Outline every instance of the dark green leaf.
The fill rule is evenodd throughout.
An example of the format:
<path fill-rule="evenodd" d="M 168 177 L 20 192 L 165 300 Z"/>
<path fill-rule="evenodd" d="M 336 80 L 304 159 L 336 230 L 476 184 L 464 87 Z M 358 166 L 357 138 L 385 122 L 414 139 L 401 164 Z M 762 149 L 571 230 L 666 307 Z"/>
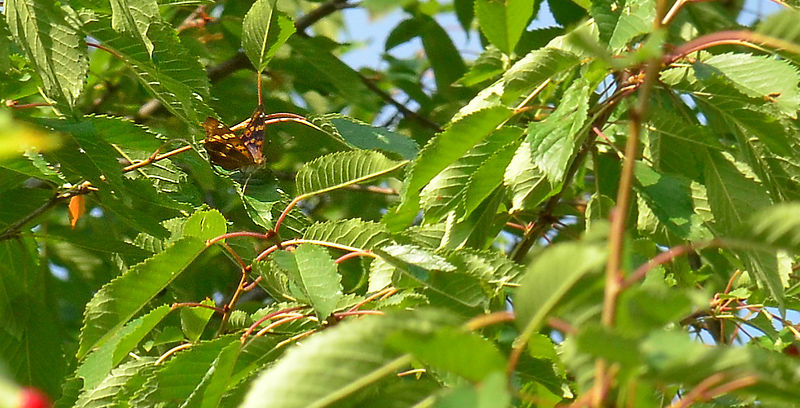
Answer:
<path fill-rule="evenodd" d="M 376 149 L 386 152 L 398 154 L 404 159 L 410 160 L 416 156 L 418 149 L 416 142 L 404 135 L 396 133 L 384 128 L 377 128 L 351 118 L 339 115 L 327 115 L 322 118 L 328 121 L 335 127 L 335 131 L 341 139 L 351 147 L 364 150 L 369 150 Z"/>
<path fill-rule="evenodd" d="M 0 327 L 0 356 L 14 381 L 19 383 L 36 387 L 45 392 L 54 398 L 60 395 L 60 384 L 66 373 L 66 363 L 59 334 L 58 320 L 46 302 L 45 277 L 46 270 L 40 266 L 35 242 L 28 238 L 0 241 L 0 287 L 0 292 L 4 294 L 0 299 L 0 319 L 3 323 Z"/>

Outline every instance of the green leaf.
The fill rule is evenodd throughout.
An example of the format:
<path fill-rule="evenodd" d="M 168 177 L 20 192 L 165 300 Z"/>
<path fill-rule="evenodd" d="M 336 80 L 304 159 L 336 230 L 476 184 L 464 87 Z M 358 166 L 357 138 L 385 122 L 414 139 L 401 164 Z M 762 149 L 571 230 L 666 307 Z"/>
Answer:
<path fill-rule="evenodd" d="M 513 213 L 526 208 L 532 208 L 536 206 L 546 198 L 557 192 L 557 187 L 550 184 L 546 177 L 533 163 L 533 157 L 530 144 L 524 141 L 517 149 L 511 161 L 505 170 L 504 176 L 504 185 L 508 188 L 512 203 L 512 207 L 508 212 Z"/>
<path fill-rule="evenodd" d="M 112 28 L 118 32 L 130 36 L 135 37 L 144 44 L 148 51 L 152 56 L 153 48 L 153 42 L 146 36 L 151 23 L 157 21 L 161 20 L 158 8 L 158 3 L 154 0 L 138 0 L 131 2 L 127 0 L 111 0 L 112 18 Z"/>
<path fill-rule="evenodd" d="M 45 276 L 46 270 L 39 265 L 39 257 L 36 244 L 31 238 L 19 238 L 0 242 L 0 289 L 0 319 L 3 323 L 0 327 L 0 357 L 13 382 L 36 387 L 53 397 L 57 397 L 61 393 L 60 386 L 66 373 L 67 364 L 62 349 L 62 339 L 59 328 L 59 321 L 47 303 L 45 287 Z"/>
<path fill-rule="evenodd" d="M 737 90 L 750 97 L 763 99 L 777 107 L 784 114 L 795 118 L 800 105 L 800 90 L 798 86 L 798 70 L 785 60 L 764 56 L 755 56 L 736 52 L 712 56 L 702 62 L 716 69 L 734 84 Z"/>
<path fill-rule="evenodd" d="M 708 159 L 705 168 L 705 178 L 709 204 L 714 215 L 715 224 L 723 234 L 734 235 L 745 225 L 751 215 L 771 204 L 771 200 L 765 188 L 749 175 L 742 174 L 735 164 L 731 162 L 732 158 L 718 153 L 709 151 L 707 155 Z M 766 287 L 782 310 L 784 306 L 784 290 L 775 255 L 757 252 L 754 253 L 739 254 L 748 270 L 754 275 L 760 285 Z"/>
<path fill-rule="evenodd" d="M 507 378 L 503 372 L 495 371 L 487 375 L 485 381 L 478 385 L 470 387 L 462 385 L 454 388 L 448 389 L 446 393 L 438 397 L 435 402 L 434 408 L 504 408 L 512 406 L 512 398 L 508 390 Z M 537 402 L 541 401 L 537 394 Z"/>
<path fill-rule="evenodd" d="M 756 28 L 756 32 L 771 37 L 782 40 L 790 44 L 795 44 L 800 43 L 800 28 L 796 23 L 798 18 L 800 18 L 800 14 L 795 5 L 794 9 L 780 11 L 769 16 L 761 21 Z M 790 51 L 797 55 L 798 49 L 790 46 Z"/>
<path fill-rule="evenodd" d="M 702 217 L 695 213 L 690 180 L 667 174 L 660 174 L 641 162 L 636 162 L 635 175 L 641 196 L 659 220 L 663 224 L 682 239 L 693 241 L 709 240 L 712 236 L 711 232 L 704 226 Z"/>
<path fill-rule="evenodd" d="M 606 0 L 599 2 L 593 2 L 590 11 L 596 22 L 600 33 L 600 39 L 609 44 L 613 52 L 617 52 L 623 50 L 633 38 L 652 31 L 656 8 L 653 0 L 640 0 L 620 2 Z"/>
<path fill-rule="evenodd" d="M 421 189 L 439 173 L 489 135 L 503 122 L 509 118 L 513 112 L 509 109 L 504 107 L 493 107 L 473 113 L 454 122 L 446 129 L 431 140 L 420 153 L 410 170 L 408 178 L 406 192 L 403 197 L 403 201 L 416 200 Z"/>
<path fill-rule="evenodd" d="M 194 129 L 206 117 L 215 115 L 207 104 L 209 97 L 209 79 L 196 57 L 192 56 L 181 43 L 174 29 L 162 22 L 152 22 L 148 30 L 148 37 L 153 43 L 153 52 L 152 57 L 144 44 L 130 37 L 122 35 L 111 29 L 111 23 L 108 18 L 102 17 L 87 24 L 86 29 L 90 35 L 100 40 L 104 47 L 111 49 L 134 73 L 142 86 L 163 104 L 169 111 Z"/>
<path fill-rule="evenodd" d="M 623 369 L 632 370 L 641 365 L 640 356 L 632 351 L 637 349 L 639 343 L 636 338 L 627 337 L 613 330 L 595 324 L 582 327 L 576 337 L 577 345 L 580 350 L 594 356 L 619 363 Z"/>
<path fill-rule="evenodd" d="M 525 29 L 534 10 L 530 1 L 522 0 L 511 0 L 503 2 L 490 0 L 476 0 L 474 5 L 476 14 L 481 30 L 489 41 L 506 55 L 510 55 L 514 49 L 522 33 Z"/>
<path fill-rule="evenodd" d="M 84 384 L 84 390 L 80 395 L 74 406 L 77 408 L 89 408 L 110 407 L 115 405 L 119 400 L 120 395 L 131 391 L 129 382 L 136 377 L 142 377 L 143 374 L 153 370 L 156 358 L 152 357 L 142 357 L 137 359 L 133 359 L 108 372 L 105 377 L 101 377 L 101 381 L 95 385 Z"/>
<path fill-rule="evenodd" d="M 202 307 L 184 307 L 180 309 L 181 327 L 184 334 L 190 342 L 194 342 L 198 341 L 209 320 L 214 313 L 213 309 Z M 207 299 L 200 303 L 211 307 L 215 307 L 215 301 Z"/>
<path fill-rule="evenodd" d="M 81 331 L 81 339 L 77 358 L 83 358 L 89 351 L 110 339 L 119 329 L 154 297 L 179 275 L 206 247 L 204 241 L 194 237 L 186 237 L 176 242 L 164 251 L 133 267 L 119 277 L 105 285 L 96 293 L 86 307 L 84 325 Z"/>
<path fill-rule="evenodd" d="M 580 60 L 576 55 L 565 51 L 552 48 L 544 48 L 533 51 L 515 63 L 504 75 L 502 79 L 502 100 L 507 103 L 511 103 L 521 96 L 526 95 L 538 87 L 545 81 L 561 73 L 569 71 L 573 67 L 579 64 Z"/>
<path fill-rule="evenodd" d="M 490 46 L 485 49 L 471 65 L 467 73 L 456 82 L 456 85 L 467 86 L 467 87 L 475 85 L 487 80 L 491 79 L 504 72 L 507 61 L 500 50 L 494 46 Z"/>
<path fill-rule="evenodd" d="M 52 158 L 51 162 L 59 163 L 65 175 L 88 180 L 95 186 L 110 186 L 119 192 L 125 192 L 126 190 L 123 184 L 122 167 L 117 159 L 120 153 L 110 144 L 98 137 L 92 125 L 71 127 L 72 133 L 64 135 L 64 147 L 44 156 Z"/>
<path fill-rule="evenodd" d="M 416 156 L 418 149 L 416 142 L 412 139 L 402 134 L 396 133 L 384 128 L 374 127 L 352 118 L 336 114 L 322 116 L 322 119 L 328 122 L 334 126 L 334 136 L 338 136 L 345 143 L 349 146 L 357 149 L 368 150 L 375 149 L 400 155 L 403 159 L 410 160 Z"/>
<path fill-rule="evenodd" d="M 541 327 L 549 313 L 575 283 L 582 277 L 587 274 L 598 271 L 606 261 L 606 249 L 593 244 L 576 242 L 554 245 L 540 254 L 527 268 L 514 298 L 514 302 L 517 326 L 524 332 L 523 336 L 529 336 Z"/>
<path fill-rule="evenodd" d="M 752 174 L 742 173 L 737 167 L 738 163 L 729 155 L 725 153 L 721 154 L 710 150 L 706 154 L 705 173 L 705 178 L 709 204 L 714 215 L 716 225 L 724 234 L 733 234 L 744 225 L 751 215 L 771 204 L 771 200 L 767 191 L 759 182 L 755 180 Z"/>
<path fill-rule="evenodd" d="M 456 250 L 443 250 L 438 253 L 444 255 L 448 262 L 454 265 L 458 270 L 463 271 L 478 277 L 489 284 L 501 286 L 507 283 L 513 283 L 518 281 L 522 274 L 522 267 L 503 255 L 497 252 L 488 250 L 476 250 L 468 248 L 464 248 Z"/>
<path fill-rule="evenodd" d="M 207 378 L 213 377 L 219 364 L 224 362 L 220 361 L 221 358 L 227 361 L 237 356 L 230 356 L 230 346 L 237 350 L 241 347 L 238 336 L 226 336 L 207 342 L 201 343 L 179 353 L 161 365 L 159 370 L 152 374 L 136 393 L 130 401 L 130 407 L 151 407 L 163 403 L 168 403 L 174 406 L 179 406 L 185 402 L 198 402 L 191 399 L 194 392 L 203 392 L 208 385 Z"/>
<path fill-rule="evenodd" d="M 506 360 L 494 344 L 477 334 L 446 327 L 431 334 L 423 335 L 412 333 L 399 332 L 389 336 L 386 341 L 389 346 L 399 351 L 412 354 L 418 359 L 436 368 L 450 372 L 472 381 L 481 381 L 489 374 L 495 371 L 503 371 L 507 364 Z"/>
<path fill-rule="evenodd" d="M 584 136 L 581 132 L 588 117 L 588 100 L 592 90 L 588 81 L 584 80 L 577 80 L 565 92 L 556 110 L 544 122 L 531 122 L 527 131 L 527 141 L 529 142 L 533 161 L 539 170 L 543 172 L 551 184 L 558 185 L 562 182 L 566 168 L 571 159 L 575 149 Z"/>
<path fill-rule="evenodd" d="M 346 321 L 312 336 L 302 346 L 290 349 L 282 359 L 261 374 L 253 383 L 243 403 L 244 408 L 274 407 L 289 408 L 318 408 L 337 403 L 346 403 L 351 395 L 368 388 L 383 378 L 395 375 L 397 370 L 408 365 L 410 359 L 388 349 L 384 339 L 396 330 L 407 330 L 425 333 L 433 327 L 434 317 L 421 313 L 406 312 L 381 316 L 367 316 L 361 319 Z"/>
<path fill-rule="evenodd" d="M 288 41 L 293 53 L 297 53 L 296 61 L 313 81 L 309 86 L 322 88 L 326 92 L 334 92 L 347 102 L 361 108 L 373 111 L 379 108 L 373 92 L 367 87 L 359 74 L 332 53 L 332 48 L 338 47 L 338 44 L 332 44 L 330 40 L 319 36 L 312 38 L 306 38 L 295 36 Z"/>
<path fill-rule="evenodd" d="M 44 118 L 29 118 L 34 123 L 59 132 L 80 135 L 85 138 L 101 138 L 118 148 L 141 151 L 151 154 L 165 143 L 165 138 L 151 129 L 136 123 L 128 118 L 102 115 L 86 115 L 77 120 L 71 120 Z"/>
<path fill-rule="evenodd" d="M 3 230 L 7 227 L 17 222 L 37 209 L 45 204 L 48 200 L 53 199 L 54 193 L 46 190 L 22 188 L 16 188 L 2 192 L 2 200 L 0 200 L 0 226 Z"/>
<path fill-rule="evenodd" d="M 465 217 L 463 205 L 465 200 L 465 194 L 470 182 L 474 179 L 473 175 L 495 152 L 521 136 L 521 129 L 508 127 L 503 127 L 493 132 L 458 159 L 436 175 L 422 191 L 420 196 L 422 208 L 425 209 L 425 223 L 436 223 L 450 211 L 456 210 L 460 219 Z M 496 185 L 492 186 L 491 190 L 483 192 L 487 195 L 501 183 L 499 179 Z"/>
<path fill-rule="evenodd" d="M 69 8 L 59 8 L 54 2 L 46 0 L 11 0 L 4 3 L 4 10 L 9 29 L 15 41 L 25 53 L 42 81 L 45 94 L 60 103 L 65 103 L 69 111 L 74 107 L 85 83 L 88 67 L 88 53 L 82 36 L 74 25 L 76 20 L 68 20 L 65 11 Z"/>
<path fill-rule="evenodd" d="M 659 115 L 647 115 L 648 127 L 647 139 L 650 152 L 649 156 L 653 163 L 653 168 L 660 172 L 678 174 L 697 180 L 702 170 L 699 165 L 705 147 L 720 150 L 722 146 L 705 127 L 700 124 L 693 118 L 676 114 L 661 106 L 654 106 L 653 109 L 658 109 Z"/>
<path fill-rule="evenodd" d="M 310 244 L 304 244 L 298 246 L 294 252 L 281 251 L 272 255 L 275 262 L 288 271 L 290 279 L 300 290 L 314 309 L 320 321 L 326 320 L 335 309 L 342 295 L 341 277 L 338 273 L 337 267 L 327 250 L 319 246 Z"/>
<path fill-rule="evenodd" d="M 401 162 L 390 160 L 380 153 L 369 151 L 350 151 L 348 152 L 338 152 L 324 156 L 304 165 L 297 174 L 296 181 L 298 195 L 308 196 L 327 192 L 380 177 L 400 168 L 405 165 L 406 161 Z"/>
<path fill-rule="evenodd" d="M 254 188 L 254 185 L 249 185 L 242 197 L 246 209 L 253 222 L 268 230 L 274 228 L 274 223 L 280 215 L 283 209 L 291 202 L 291 198 L 277 188 L 277 185 L 270 185 L 263 189 Z M 299 237 L 312 221 L 306 216 L 297 206 L 293 206 L 280 227 L 279 234 L 284 237 Z"/>
<path fill-rule="evenodd" d="M 234 341 L 226 346 L 212 363 L 201 383 L 195 389 L 184 405 L 191 406 L 199 404 L 201 408 L 215 408 L 219 406 L 220 402 L 229 386 L 233 384 L 232 375 L 239 357 L 242 347 L 241 343 Z"/>
<path fill-rule="evenodd" d="M 480 278 L 466 271 L 460 271 L 444 257 L 427 249 L 412 245 L 391 245 L 373 251 L 384 261 L 395 267 L 397 272 L 392 277 L 393 285 L 398 288 L 411 287 L 420 287 L 430 290 L 430 294 L 443 296 L 447 299 L 469 307 L 476 307 L 487 302 L 489 298 L 481 286 Z"/>
<path fill-rule="evenodd" d="M 464 214 L 471 214 L 487 198 L 503 184 L 505 170 L 510 164 L 514 156 L 522 141 L 518 139 L 507 144 L 499 148 L 490 156 L 483 161 L 478 168 L 474 171 L 467 184 L 464 194 Z"/>
<path fill-rule="evenodd" d="M 784 203 L 767 207 L 753 215 L 747 223 L 748 227 L 742 235 L 740 239 L 752 240 L 756 242 L 760 242 L 796 253 L 800 252 L 800 208 L 800 204 L 792 203 Z"/>
<path fill-rule="evenodd" d="M 446 93 L 452 84 L 464 75 L 466 71 L 466 67 L 463 61 L 461 54 L 452 41 L 447 31 L 443 29 L 435 19 L 426 15 L 422 14 L 417 17 L 421 22 L 422 26 L 420 35 L 424 50 L 434 72 L 438 92 Z M 523 2 L 526 0 L 516 0 Z"/>
<path fill-rule="evenodd" d="M 83 378 L 84 389 L 95 389 L 114 368 L 121 363 L 146 335 L 150 333 L 167 315 L 173 309 L 168 305 L 163 305 L 154 309 L 145 315 L 126 324 L 124 328 L 118 331 L 101 346 L 88 355 L 76 371 L 76 377 Z"/>
<path fill-rule="evenodd" d="M 498 189 L 468 216 L 460 221 L 454 212 L 448 215 L 446 233 L 442 241 L 441 247 L 451 249 L 470 247 L 480 249 L 485 249 L 490 245 L 504 227 L 509 216 L 504 212 L 498 211 L 505 199 L 505 192 Z"/>
<path fill-rule="evenodd" d="M 348 219 L 350 220 L 331 221 L 323 223 L 316 223 L 310 226 L 304 233 L 303 238 L 307 240 L 313 240 L 330 242 L 357 248 L 369 250 L 383 246 L 391 241 L 391 237 L 387 229 L 382 224 L 365 221 L 358 219 Z"/>
<path fill-rule="evenodd" d="M 277 0 L 257 0 L 245 16 L 243 22 L 242 47 L 250 60 L 260 74 L 277 51 L 295 31 L 294 23 L 287 15 L 277 10 L 276 5 Z"/>
<path fill-rule="evenodd" d="M 739 143 L 743 146 L 750 143 L 751 135 L 755 136 L 771 150 L 780 155 L 793 155 L 792 146 L 787 136 L 788 126 L 775 107 L 765 104 L 764 98 L 752 97 L 740 91 L 738 86 L 724 74 L 716 68 L 698 61 L 693 67 L 699 81 L 694 86 L 694 96 L 701 107 L 705 108 L 703 113 L 711 126 L 719 126 L 719 129 L 728 129 L 737 136 Z M 745 77 L 739 73 L 739 77 Z"/>
<path fill-rule="evenodd" d="M 744 375 L 755 375 L 756 383 L 741 391 L 745 394 L 755 395 L 763 398 L 780 398 L 786 401 L 793 401 L 800 397 L 800 393 L 793 385 L 796 380 L 796 359 L 783 354 L 754 347 L 746 347 L 724 346 L 710 347 L 692 339 L 685 333 L 673 331 L 658 331 L 650 335 L 638 348 L 648 370 L 663 380 L 687 385 L 699 383 L 712 375 L 722 373 L 740 378 Z"/>

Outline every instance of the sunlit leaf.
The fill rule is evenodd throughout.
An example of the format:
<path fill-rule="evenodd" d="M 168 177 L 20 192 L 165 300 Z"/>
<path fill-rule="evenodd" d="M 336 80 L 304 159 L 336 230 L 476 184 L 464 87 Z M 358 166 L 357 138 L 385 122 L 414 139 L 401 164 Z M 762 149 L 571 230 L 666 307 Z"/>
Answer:
<path fill-rule="evenodd" d="M 86 306 L 84 324 L 81 334 L 81 346 L 78 353 L 80 359 L 95 347 L 100 346 L 107 341 L 152 298 L 180 274 L 206 247 L 204 239 L 209 239 L 224 233 L 224 229 L 212 228 L 205 231 L 198 237 L 188 236 L 178 241 L 162 252 L 135 266 L 114 280 L 103 286 Z M 194 217 L 204 217 L 208 215 L 213 219 L 221 216 L 218 212 L 197 213 Z"/>
<path fill-rule="evenodd" d="M 288 271 L 291 282 L 296 285 L 314 309 L 320 321 L 324 320 L 334 311 L 337 304 L 342 295 L 341 277 L 338 273 L 337 267 L 330 255 L 325 249 L 319 246 L 310 244 L 299 245 L 293 252 L 279 252 L 274 255 L 274 259 L 280 266 Z"/>
<path fill-rule="evenodd" d="M 403 166 L 407 163 L 394 161 L 377 152 L 367 151 L 351 151 L 331 154 L 320 158 L 303 166 L 298 173 L 296 179 L 298 194 L 303 195 L 319 194 L 348 186 L 365 182 L 383 176 Z"/>
<path fill-rule="evenodd" d="M 73 107 L 82 91 L 86 78 L 88 67 L 87 49 L 74 19 L 66 15 L 64 11 L 53 2 L 45 0 L 12 0 L 4 3 L 4 10 L 9 29 L 17 44 L 24 50 L 42 81 L 45 93 L 56 101 L 65 103 L 68 110 Z"/>
<path fill-rule="evenodd" d="M 257 0 L 245 16 L 243 23 L 242 47 L 258 72 L 262 72 L 277 51 L 296 30 L 289 16 L 276 9 L 277 0 Z"/>

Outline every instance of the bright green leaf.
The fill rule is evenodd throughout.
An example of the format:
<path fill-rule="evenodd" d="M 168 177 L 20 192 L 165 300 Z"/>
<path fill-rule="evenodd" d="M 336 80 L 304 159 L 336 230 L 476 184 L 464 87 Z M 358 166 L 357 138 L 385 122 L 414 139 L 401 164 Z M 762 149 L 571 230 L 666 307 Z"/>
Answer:
<path fill-rule="evenodd" d="M 394 349 L 412 354 L 423 362 L 439 369 L 454 373 L 472 381 L 480 381 L 494 371 L 503 371 L 507 364 L 506 359 L 492 343 L 477 334 L 449 328 L 445 328 L 428 335 L 418 335 L 400 332 L 387 337 L 387 344 Z"/>
<path fill-rule="evenodd" d="M 242 47 L 250 60 L 260 74 L 277 51 L 295 31 L 294 25 L 290 18 L 276 8 L 277 0 L 259 0 L 254 3 L 249 12 L 245 15 L 243 23 Z"/>
<path fill-rule="evenodd" d="M 512 53 L 534 10 L 530 1 L 522 0 L 512 0 L 503 2 L 490 0 L 475 0 L 475 14 L 478 20 L 481 30 L 491 43 L 508 56 Z"/>
<path fill-rule="evenodd" d="M 350 151 L 348 152 L 340 152 L 321 157 L 303 166 L 296 176 L 297 194 L 305 196 L 324 193 L 350 185 L 362 183 L 385 175 L 400 168 L 407 163 L 394 161 L 377 152 L 367 151 Z"/>
<path fill-rule="evenodd" d="M 335 309 L 342 295 L 341 277 L 338 273 L 337 267 L 327 250 L 319 246 L 310 244 L 299 245 L 293 252 L 279 252 L 273 256 L 276 262 L 289 272 L 290 279 L 302 292 L 314 309 L 320 321 L 325 320 Z"/>
<path fill-rule="evenodd" d="M 88 57 L 87 49 L 74 19 L 68 19 L 63 10 L 50 0 L 11 0 L 4 3 L 4 10 L 9 29 L 16 42 L 25 52 L 43 83 L 45 94 L 61 103 L 66 103 L 66 107 L 70 109 L 75 105 L 84 85 L 88 68 Z"/>
<path fill-rule="evenodd" d="M 205 248 L 205 242 L 193 237 L 188 237 L 180 240 L 162 252 L 135 266 L 101 288 L 86 306 L 84 325 L 81 331 L 80 348 L 77 356 L 81 358 L 94 348 L 100 346 L 108 340 L 132 317 L 184 270 Z"/>

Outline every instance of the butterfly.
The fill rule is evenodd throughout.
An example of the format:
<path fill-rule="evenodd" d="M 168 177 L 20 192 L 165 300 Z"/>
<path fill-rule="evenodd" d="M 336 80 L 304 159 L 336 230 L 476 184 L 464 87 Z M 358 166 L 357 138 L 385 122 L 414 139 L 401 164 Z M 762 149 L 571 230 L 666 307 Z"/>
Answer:
<path fill-rule="evenodd" d="M 254 112 L 245 127 L 241 137 L 236 135 L 233 130 L 216 119 L 208 117 L 203 124 L 206 135 L 204 142 L 205 147 L 211 162 L 220 166 L 227 170 L 234 170 L 249 166 L 259 165 L 264 162 L 263 152 L 264 134 L 266 117 L 263 107 L 259 106 Z"/>

